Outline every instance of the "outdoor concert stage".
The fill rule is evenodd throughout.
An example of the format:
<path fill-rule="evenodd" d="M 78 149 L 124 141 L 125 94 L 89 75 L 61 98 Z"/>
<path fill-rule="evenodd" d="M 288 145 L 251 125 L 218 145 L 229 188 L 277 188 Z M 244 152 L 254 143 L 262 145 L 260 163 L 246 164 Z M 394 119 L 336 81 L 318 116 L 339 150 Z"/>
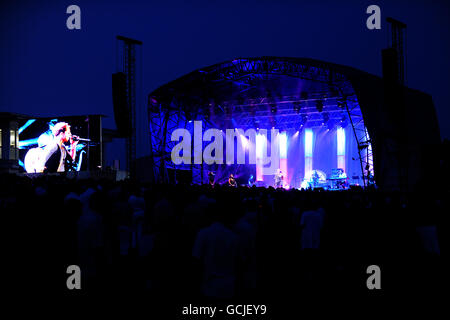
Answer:
<path fill-rule="evenodd" d="M 319 176 L 319 185 L 327 187 L 336 186 L 331 179 L 336 178 L 336 169 L 343 169 L 348 184 L 367 186 L 375 177 L 377 185 L 387 188 L 398 188 L 406 176 L 407 186 L 413 186 L 422 178 L 423 170 L 417 166 L 426 156 L 423 151 L 424 146 L 440 139 L 435 112 L 430 96 L 416 90 L 400 87 L 407 112 L 403 113 L 393 108 L 390 94 L 381 78 L 352 68 L 310 59 L 264 57 L 260 58 L 238 59 L 199 69 L 166 84 L 149 94 L 148 105 L 152 151 L 150 163 L 156 181 L 172 183 L 188 176 L 194 184 L 208 183 L 208 172 L 215 172 L 215 183 L 224 183 L 232 172 L 235 176 L 239 185 L 247 185 L 252 176 L 258 186 L 273 186 L 275 170 L 281 169 L 284 177 L 283 186 L 287 188 L 310 187 L 313 176 Z M 419 132 L 405 125 L 415 121 L 423 126 Z M 182 163 L 173 163 L 174 148 L 182 159 Z M 219 146 L 223 147 L 219 153 L 210 151 Z M 218 136 L 214 129 L 221 130 L 222 137 Z M 179 135 L 180 128 L 188 134 Z M 226 136 L 235 133 L 228 142 Z M 401 168 L 408 169 L 405 177 Z M 180 151 L 181 143 L 185 147 Z M 246 157 L 243 163 L 242 154 Z"/>

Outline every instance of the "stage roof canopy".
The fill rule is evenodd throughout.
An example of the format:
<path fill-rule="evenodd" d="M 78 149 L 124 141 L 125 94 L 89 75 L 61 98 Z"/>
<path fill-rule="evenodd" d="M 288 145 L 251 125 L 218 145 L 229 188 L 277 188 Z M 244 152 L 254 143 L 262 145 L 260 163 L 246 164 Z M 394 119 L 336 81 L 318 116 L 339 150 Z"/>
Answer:
<path fill-rule="evenodd" d="M 326 114 L 326 120 L 339 121 L 343 118 L 342 102 L 347 100 L 355 114 L 361 116 L 354 91 L 342 68 L 326 63 L 309 59 L 265 57 L 258 58 L 235 59 L 231 61 L 196 70 L 169 83 L 155 90 L 149 97 L 149 105 L 157 106 L 161 104 L 166 108 L 173 110 L 183 110 L 187 118 L 194 119 L 200 119 L 205 117 L 213 122 L 233 119 L 234 126 L 243 128 L 250 127 L 270 127 L 274 126 L 285 129 L 296 129 L 303 123 L 307 121 L 309 126 L 317 126 L 323 124 L 323 117 L 316 106 Z"/>

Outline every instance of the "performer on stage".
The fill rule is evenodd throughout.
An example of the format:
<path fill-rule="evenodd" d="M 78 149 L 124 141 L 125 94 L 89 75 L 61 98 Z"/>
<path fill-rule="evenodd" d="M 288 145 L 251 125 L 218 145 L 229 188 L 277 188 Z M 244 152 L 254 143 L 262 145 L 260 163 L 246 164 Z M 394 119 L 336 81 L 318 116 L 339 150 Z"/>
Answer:
<path fill-rule="evenodd" d="M 311 177 L 312 187 L 314 188 L 318 186 L 320 177 L 317 171 L 315 169 Z"/>
<path fill-rule="evenodd" d="M 255 184 L 255 180 L 253 175 L 251 174 L 248 180 L 248 186 L 251 187 Z"/>
<path fill-rule="evenodd" d="M 212 186 L 214 186 L 215 180 L 215 173 L 211 171 L 208 172 L 208 176 L 209 184 Z"/>
<path fill-rule="evenodd" d="M 228 181 L 228 185 L 231 187 L 237 187 L 237 184 L 233 174 L 230 174 Z"/>
<path fill-rule="evenodd" d="M 282 169 L 278 169 L 274 177 L 275 185 L 276 188 L 279 188 L 283 186 L 283 174 L 281 170 Z"/>
<path fill-rule="evenodd" d="M 338 171 L 339 173 L 338 178 L 341 180 L 337 180 L 336 184 L 338 189 L 345 189 L 347 185 L 347 175 L 342 168 L 339 168 Z"/>
<path fill-rule="evenodd" d="M 339 168 L 338 170 L 339 172 L 339 176 L 337 176 L 341 179 L 347 179 L 347 175 L 342 168 Z"/>

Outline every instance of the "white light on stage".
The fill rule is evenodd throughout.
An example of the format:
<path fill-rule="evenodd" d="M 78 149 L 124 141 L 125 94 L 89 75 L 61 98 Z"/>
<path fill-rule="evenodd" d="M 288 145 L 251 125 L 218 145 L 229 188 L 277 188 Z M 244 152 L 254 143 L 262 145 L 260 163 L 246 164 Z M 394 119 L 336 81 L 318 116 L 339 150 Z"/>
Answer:
<path fill-rule="evenodd" d="M 256 137 L 256 156 L 258 159 L 262 159 L 263 157 L 264 148 L 266 147 L 266 140 L 264 135 L 258 133 Z"/>
<path fill-rule="evenodd" d="M 308 157 L 312 157 L 313 135 L 313 133 L 311 129 L 306 129 L 305 132 L 305 156 Z"/>
<path fill-rule="evenodd" d="M 342 169 L 345 171 L 345 144 L 345 131 L 346 130 L 341 127 L 337 129 L 337 164 L 338 168 Z"/>
<path fill-rule="evenodd" d="M 256 136 L 256 162 L 257 160 L 256 167 L 256 180 L 259 181 L 263 181 L 263 159 L 265 152 L 267 142 L 266 137 L 265 135 L 258 133 Z"/>
<path fill-rule="evenodd" d="M 310 129 L 306 129 L 305 132 L 305 177 L 310 176 L 313 166 L 313 131 Z"/>
<path fill-rule="evenodd" d="M 342 128 L 338 128 L 337 133 L 337 154 L 338 156 L 342 156 L 345 155 L 345 130 Z"/>
<path fill-rule="evenodd" d="M 279 140 L 280 156 L 281 159 L 286 159 L 287 157 L 287 137 L 286 132 L 282 132 L 279 136 Z"/>

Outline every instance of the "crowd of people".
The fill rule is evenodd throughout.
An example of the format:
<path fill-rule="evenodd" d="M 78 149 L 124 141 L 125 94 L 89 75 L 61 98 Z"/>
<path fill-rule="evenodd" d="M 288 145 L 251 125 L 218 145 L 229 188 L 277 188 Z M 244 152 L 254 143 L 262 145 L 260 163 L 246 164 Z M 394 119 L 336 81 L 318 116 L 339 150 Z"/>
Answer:
<path fill-rule="evenodd" d="M 449 208 L 448 194 L 436 192 L 432 195 L 423 193 L 409 194 L 357 188 L 341 191 L 306 190 L 198 185 L 154 185 L 135 182 L 130 180 L 119 182 L 107 180 L 77 180 L 59 176 L 45 175 L 38 177 L 3 175 L 0 187 L 0 207 L 4 221 L 4 235 L 13 257 L 6 262 L 18 277 L 11 279 L 20 287 L 41 280 L 42 285 L 66 292 L 67 265 L 79 265 L 82 272 L 82 293 L 96 292 L 121 293 L 142 292 L 159 298 L 184 299 L 206 299 L 210 301 L 225 301 L 238 298 L 267 298 L 284 295 L 349 291 L 366 293 L 367 266 L 378 265 L 383 273 L 383 289 L 389 291 L 424 288 L 435 288 L 440 285 L 442 272 L 441 251 L 446 251 L 443 219 Z"/>

